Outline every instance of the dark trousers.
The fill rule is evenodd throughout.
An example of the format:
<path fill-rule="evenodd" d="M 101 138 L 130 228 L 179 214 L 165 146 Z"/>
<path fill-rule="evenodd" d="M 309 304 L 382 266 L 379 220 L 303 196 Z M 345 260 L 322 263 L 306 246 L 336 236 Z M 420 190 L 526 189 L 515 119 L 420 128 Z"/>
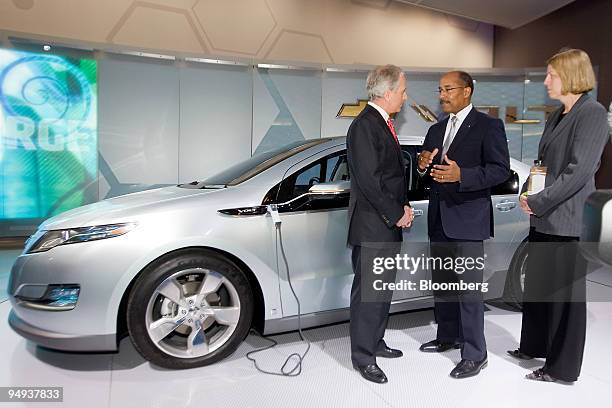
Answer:
<path fill-rule="evenodd" d="M 586 333 L 586 303 L 585 299 L 586 285 L 584 274 L 586 270 L 586 262 L 578 252 L 578 237 L 565 237 L 540 233 L 531 228 L 529 236 L 530 241 L 525 279 L 522 324 L 520 350 L 527 355 L 546 359 L 544 371 L 556 378 L 566 381 L 576 381 L 580 373 L 583 357 Z"/>
<path fill-rule="evenodd" d="M 461 353 L 462 359 L 477 361 L 484 359 L 487 355 L 484 331 L 484 306 L 481 291 L 434 291 L 434 311 L 435 319 L 438 325 L 437 334 L 437 340 L 446 343 L 463 343 Z M 439 212 L 438 211 L 429 230 L 430 242 L 430 256 L 443 258 L 471 257 L 475 259 L 484 256 L 483 241 L 472 241 L 458 240 L 448 237 L 444 232 Z M 434 263 L 432 270 L 432 279 L 434 283 L 455 282 L 462 280 L 466 282 L 482 282 L 483 276 L 483 270 L 473 270 L 459 275 L 453 270 L 439 268 L 439 264 Z"/>
<path fill-rule="evenodd" d="M 400 246 L 400 242 L 398 245 L 392 244 L 388 247 L 376 249 L 359 246 L 354 246 L 352 252 L 352 263 L 354 275 L 350 301 L 350 326 L 351 358 L 354 366 L 363 366 L 376 363 L 375 353 L 379 350 L 384 349 L 386 345 L 383 339 L 387 325 L 392 291 L 376 292 L 372 289 L 374 280 L 381 280 L 385 282 L 395 282 L 396 269 L 386 271 L 380 275 L 374 275 L 372 268 L 375 257 L 394 257 Z"/>

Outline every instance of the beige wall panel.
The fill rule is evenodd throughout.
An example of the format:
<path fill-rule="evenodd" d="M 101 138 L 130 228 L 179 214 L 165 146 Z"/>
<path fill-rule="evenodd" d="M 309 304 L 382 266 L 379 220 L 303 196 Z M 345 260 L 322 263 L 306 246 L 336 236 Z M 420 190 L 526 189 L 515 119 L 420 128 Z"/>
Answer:
<path fill-rule="evenodd" d="M 31 2 L 16 0 L 0 0 L 0 29 L 85 41 L 98 42 L 104 42 L 108 33 L 121 17 L 132 2 L 131 0 L 31 0 Z M 32 7 L 28 9 L 23 9 L 18 6 L 26 3 Z"/>
<path fill-rule="evenodd" d="M 276 26 L 276 22 L 265 0 L 200 0 L 193 6 L 193 11 L 204 33 L 215 51 L 234 52 L 255 55 L 259 53 L 264 42 Z"/>
<path fill-rule="evenodd" d="M 338 3 L 341 10 L 345 11 L 347 7 L 353 7 L 348 0 L 332 0 L 328 1 L 316 0 L 310 0 L 306 1 L 300 0 L 267 0 L 274 15 L 281 28 L 289 29 L 297 31 L 317 33 L 319 34 L 323 33 L 326 27 L 338 19 L 343 19 L 347 16 L 342 17 L 339 15 L 328 15 L 330 8 L 330 3 Z"/>
<path fill-rule="evenodd" d="M 291 30 L 281 30 L 269 51 L 265 56 L 267 59 L 288 60 L 297 60 L 316 61 L 326 63 L 333 63 L 335 62 L 328 50 L 324 40 L 320 35 L 290 31 Z"/>
<path fill-rule="evenodd" d="M 394 63 L 402 66 L 423 67 L 491 67 L 493 62 L 493 30 L 492 26 L 389 0 L 71 0 L 0 0 L 0 29 L 87 42 L 118 44 L 176 52 L 229 56 L 250 56 L 257 60 L 266 59 L 299 61 L 315 63 L 360 64 Z"/>
<path fill-rule="evenodd" d="M 386 7 L 367 5 L 346 0 L 268 0 L 271 8 L 280 27 L 321 35 L 335 63 L 346 64 L 360 63 L 369 64 L 377 64 L 388 62 L 406 66 L 421 66 L 444 67 L 448 66 L 491 67 L 493 34 L 492 26 L 454 17 L 449 19 L 445 14 L 391 1 Z M 282 55 L 275 51 L 274 55 L 282 59 Z"/>
<path fill-rule="evenodd" d="M 161 6 L 157 6 L 142 4 L 131 8 L 109 34 L 106 40 L 115 44 L 123 44 L 138 47 L 173 50 L 177 51 L 203 53 L 206 49 L 196 27 L 195 22 L 187 12 L 183 10 Z"/>

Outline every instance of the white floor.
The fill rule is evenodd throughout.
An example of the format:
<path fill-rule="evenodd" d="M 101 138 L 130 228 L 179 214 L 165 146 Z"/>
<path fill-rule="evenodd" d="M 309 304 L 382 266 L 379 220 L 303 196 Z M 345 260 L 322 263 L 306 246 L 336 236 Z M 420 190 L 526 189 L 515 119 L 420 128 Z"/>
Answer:
<path fill-rule="evenodd" d="M 434 356 L 417 351 L 420 344 L 433 338 L 435 333 L 432 310 L 392 315 L 386 337 L 388 344 L 404 351 L 404 358 L 392 360 L 378 359 L 390 380 L 388 384 L 378 385 L 364 381 L 350 365 L 348 327 L 346 323 L 304 331 L 313 344 L 310 353 L 306 358 L 302 375 L 294 378 L 283 378 L 259 374 L 245 357 L 246 352 L 267 344 L 264 340 L 250 336 L 233 356 L 213 366 L 181 371 L 171 371 L 151 366 L 137 354 L 128 339 L 123 340 L 119 354 L 73 354 L 56 352 L 38 348 L 12 332 L 6 323 L 11 304 L 6 300 L 0 304 L 0 386 L 64 386 L 64 404 L 32 403 L 33 408 L 48 405 L 67 407 L 238 407 L 472 407 L 575 407 L 610 406 L 612 399 L 612 356 L 610 349 L 612 334 L 612 270 L 600 270 L 590 276 L 589 289 L 591 295 L 610 302 L 593 302 L 589 304 L 587 343 L 582 373 L 579 381 L 573 385 L 533 382 L 522 378 L 525 374 L 541 365 L 541 361 L 517 362 L 506 355 L 506 350 L 516 348 L 520 330 L 520 314 L 491 307 L 486 314 L 486 330 L 490 364 L 479 376 L 462 380 L 451 379 L 448 374 L 459 359 L 458 350 Z M 305 350 L 296 333 L 273 337 L 281 343 L 274 349 L 260 354 L 261 365 L 267 369 L 278 369 L 288 354 Z M 0 407 L 23 407 L 27 404 L 0 403 Z"/>

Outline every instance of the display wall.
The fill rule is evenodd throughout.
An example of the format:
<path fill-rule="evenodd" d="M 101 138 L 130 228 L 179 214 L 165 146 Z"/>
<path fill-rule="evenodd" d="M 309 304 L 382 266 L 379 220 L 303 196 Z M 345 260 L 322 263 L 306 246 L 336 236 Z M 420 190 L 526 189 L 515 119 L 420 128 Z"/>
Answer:
<path fill-rule="evenodd" d="M 155 187 L 206 179 L 225 167 L 259 153 L 298 140 L 344 135 L 353 118 L 339 115 L 341 108 L 367 98 L 364 86 L 368 68 L 334 67 L 310 67 L 191 62 L 129 56 L 109 53 L 68 57 L 41 53 L 36 56 L 47 66 L 30 70 L 44 72 L 39 82 L 11 79 L 11 87 L 2 93 L 5 100 L 12 94 L 28 99 L 33 108 L 26 114 L 40 122 L 30 129 L 28 124 L 16 124 L 10 105 L 2 106 L 2 196 L 4 222 L 0 222 L 0 236 L 26 235 L 42 220 L 64 210 L 98 200 Z M 542 70 L 510 71 L 483 70 L 472 72 L 476 82 L 473 103 L 477 108 L 504 120 L 511 156 L 530 164 L 535 157 L 546 115 L 557 104 L 546 97 Z M 424 136 L 436 118 L 442 118 L 436 89 L 441 72 L 406 70 L 409 100 L 395 119 L 399 136 Z M 33 55 L 6 49 L 0 56 L 0 66 L 6 79 L 13 59 Z M 63 113 L 58 101 L 70 101 L 70 107 Z M 45 104 L 51 104 L 55 110 L 38 114 Z M 52 122 L 61 114 L 72 120 Z M 19 94 L 18 85 L 29 91 Z M 68 138 L 60 136 L 70 129 Z M 64 64 L 60 70 L 52 64 Z M 55 75 L 53 82 L 45 78 Z"/>
<path fill-rule="evenodd" d="M 97 190 L 97 61 L 90 59 L 81 59 L 0 49 L 0 223 L 15 222 L 32 219 L 44 219 L 69 209 L 95 201 L 98 197 Z"/>

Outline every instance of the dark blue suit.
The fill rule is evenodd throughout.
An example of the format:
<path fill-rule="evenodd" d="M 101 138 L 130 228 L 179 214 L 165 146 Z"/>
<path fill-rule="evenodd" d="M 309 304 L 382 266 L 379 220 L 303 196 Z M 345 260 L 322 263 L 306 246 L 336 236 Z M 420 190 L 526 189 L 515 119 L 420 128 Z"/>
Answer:
<path fill-rule="evenodd" d="M 466 240 L 484 240 L 493 236 L 493 212 L 491 200 L 490 188 L 506 180 L 509 176 L 509 153 L 503 122 L 478 111 L 473 108 L 463 122 L 456 135 L 447 153 L 449 159 L 456 161 L 461 170 L 461 183 L 435 183 L 429 177 L 431 192 L 428 214 L 428 222 L 430 229 L 436 217 L 440 216 L 446 235 L 451 238 Z M 423 150 L 433 151 L 437 147 L 439 151 L 434 164 L 440 164 L 443 159 L 441 155 L 443 141 L 448 120 L 448 118 L 431 126 L 424 141 Z"/>
<path fill-rule="evenodd" d="M 472 109 L 459 128 L 447 153 L 448 158 L 456 162 L 461 170 L 461 182 L 443 183 L 434 182 L 428 174 L 424 177 L 431 188 L 428 212 L 428 228 L 431 245 L 431 256 L 476 257 L 483 255 L 483 241 L 493 236 L 494 222 L 490 188 L 506 180 L 510 172 L 508 145 L 502 121 Z M 462 358 L 477 361 L 482 360 L 486 355 L 486 345 L 484 335 L 484 309 L 481 292 L 448 293 L 435 292 L 435 313 L 438 326 L 437 340 L 450 343 L 457 342 L 463 343 Z M 438 148 L 439 153 L 434 160 L 434 165 L 442 162 L 441 152 L 448 118 L 431 126 L 425 139 L 423 149 L 429 151 Z M 460 279 L 475 282 L 482 281 L 482 270 L 459 276 L 452 271 L 434 268 L 432 272 L 433 280 L 446 282 Z"/>

